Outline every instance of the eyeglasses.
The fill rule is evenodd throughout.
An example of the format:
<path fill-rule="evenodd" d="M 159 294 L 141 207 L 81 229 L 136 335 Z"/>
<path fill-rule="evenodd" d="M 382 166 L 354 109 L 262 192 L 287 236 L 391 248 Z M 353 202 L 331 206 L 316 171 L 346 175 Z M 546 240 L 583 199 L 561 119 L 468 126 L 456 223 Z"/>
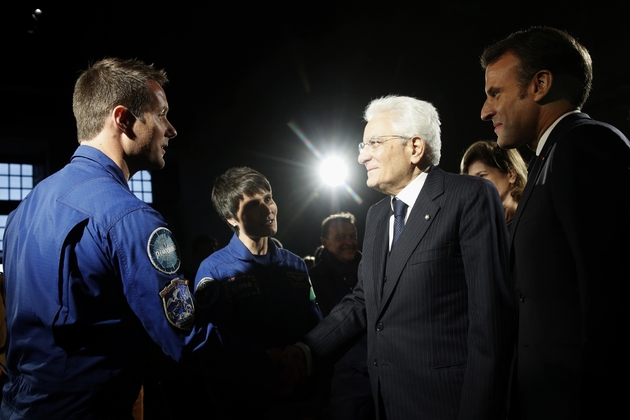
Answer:
<path fill-rule="evenodd" d="M 360 153 L 367 147 L 372 149 L 376 149 L 380 145 L 390 140 L 395 138 L 404 139 L 409 139 L 410 137 L 403 136 L 397 135 L 385 135 L 381 136 L 374 136 L 370 138 L 367 142 L 363 142 L 358 144 L 358 149 Z"/>

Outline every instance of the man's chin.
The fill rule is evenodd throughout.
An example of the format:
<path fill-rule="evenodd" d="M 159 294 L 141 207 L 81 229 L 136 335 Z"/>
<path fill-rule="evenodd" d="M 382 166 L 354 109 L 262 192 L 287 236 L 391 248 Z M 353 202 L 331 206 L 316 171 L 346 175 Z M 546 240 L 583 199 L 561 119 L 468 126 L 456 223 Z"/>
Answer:
<path fill-rule="evenodd" d="M 500 137 L 498 138 L 497 139 L 497 143 L 499 146 L 500 147 L 504 149 L 509 149 L 513 147 L 514 146 L 510 146 L 510 144 Z"/>
<path fill-rule="evenodd" d="M 512 149 L 517 148 L 521 146 L 517 141 L 513 139 L 511 140 L 508 138 L 503 137 L 505 136 L 500 136 L 498 137 L 497 138 L 497 144 L 503 149 Z"/>
<path fill-rule="evenodd" d="M 146 170 L 160 170 L 164 168 L 165 166 L 165 161 L 164 159 L 160 157 L 159 159 L 152 160 L 147 166 Z"/>
<path fill-rule="evenodd" d="M 367 186 L 379 192 L 383 192 L 379 184 L 376 180 L 371 181 L 369 178 L 366 183 Z"/>

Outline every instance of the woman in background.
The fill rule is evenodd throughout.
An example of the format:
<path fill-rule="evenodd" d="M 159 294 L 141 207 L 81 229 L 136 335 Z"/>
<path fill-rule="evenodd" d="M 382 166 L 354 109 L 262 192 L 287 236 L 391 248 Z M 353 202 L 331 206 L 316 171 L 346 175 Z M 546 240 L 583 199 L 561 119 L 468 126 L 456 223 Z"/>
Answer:
<path fill-rule="evenodd" d="M 505 210 L 506 221 L 509 226 L 513 218 L 527 179 L 527 166 L 520 153 L 515 149 L 503 149 L 499 147 L 496 141 L 481 140 L 474 143 L 467 149 L 461 161 L 460 169 L 461 173 L 488 179 L 494 184 L 498 191 Z"/>

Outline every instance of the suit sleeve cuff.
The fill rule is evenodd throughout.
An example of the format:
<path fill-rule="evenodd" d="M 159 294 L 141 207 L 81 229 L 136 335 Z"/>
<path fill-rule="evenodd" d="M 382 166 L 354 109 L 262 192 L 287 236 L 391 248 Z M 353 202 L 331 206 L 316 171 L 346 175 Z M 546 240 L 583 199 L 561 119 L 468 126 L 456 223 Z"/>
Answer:
<path fill-rule="evenodd" d="M 305 344 L 301 342 L 297 342 L 296 341 L 295 346 L 299 347 L 303 352 L 305 357 L 307 373 L 307 376 L 310 376 L 312 372 L 312 368 L 313 364 L 312 356 L 310 348 Z"/>

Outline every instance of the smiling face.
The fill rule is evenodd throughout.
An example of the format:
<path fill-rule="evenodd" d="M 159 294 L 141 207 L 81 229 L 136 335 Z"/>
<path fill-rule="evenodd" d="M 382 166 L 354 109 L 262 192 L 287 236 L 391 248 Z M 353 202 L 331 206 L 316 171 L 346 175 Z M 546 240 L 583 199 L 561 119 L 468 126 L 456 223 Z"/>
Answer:
<path fill-rule="evenodd" d="M 241 201 L 235 218 L 228 218 L 227 221 L 231 224 L 238 227 L 238 236 L 245 244 L 247 240 L 255 240 L 275 235 L 277 231 L 277 206 L 272 197 L 272 192 L 260 191 L 251 196 L 245 195 Z"/>
<path fill-rule="evenodd" d="M 414 172 L 415 166 L 412 160 L 413 149 L 411 140 L 402 146 L 400 139 L 393 139 L 374 146 L 367 146 L 362 149 L 358 157 L 358 162 L 367 168 L 367 185 L 385 194 L 395 195 L 410 183 L 415 176 Z M 394 130 L 389 113 L 382 113 L 374 116 L 367 124 L 364 131 L 363 142 L 367 144 L 373 136 L 399 135 Z"/>
<path fill-rule="evenodd" d="M 153 80 L 149 80 L 148 85 L 152 98 L 151 103 L 146 107 L 141 120 L 138 118 L 134 121 L 133 130 L 135 137 L 133 145 L 133 149 L 130 154 L 132 162 L 136 163 L 133 172 L 140 170 L 146 170 L 161 169 L 165 166 L 164 156 L 169 139 L 174 137 L 178 134 L 167 118 L 168 109 L 168 103 L 164 91 L 160 85 Z"/>
<path fill-rule="evenodd" d="M 519 64 L 518 60 L 512 53 L 507 53 L 498 60 L 486 68 L 486 83 L 485 87 L 487 98 L 482 108 L 481 115 L 482 120 L 492 121 L 499 145 L 503 148 L 509 149 L 527 145 L 534 151 L 538 140 L 538 129 L 539 107 L 533 98 L 530 87 L 523 89 L 519 86 L 517 75 Z"/>
<path fill-rule="evenodd" d="M 358 250 L 358 245 L 357 232 L 355 227 L 352 223 L 344 221 L 335 221 L 330 224 L 327 237 L 321 238 L 321 242 L 324 248 L 330 252 L 336 259 L 342 262 L 350 262 L 354 260 Z"/>

